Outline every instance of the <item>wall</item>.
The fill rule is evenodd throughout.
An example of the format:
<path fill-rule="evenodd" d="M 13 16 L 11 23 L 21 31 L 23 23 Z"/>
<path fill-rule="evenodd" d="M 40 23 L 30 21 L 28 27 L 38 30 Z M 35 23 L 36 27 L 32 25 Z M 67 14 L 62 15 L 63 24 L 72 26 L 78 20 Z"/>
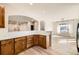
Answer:
<path fill-rule="evenodd" d="M 6 25 L 5 23 L 6 28 L 3 29 L 3 28 L 0 29 L 0 33 L 2 33 L 7 32 L 8 22 L 8 16 L 11 15 L 21 15 L 19 14 L 23 15 L 28 16 L 37 20 L 40 22 L 42 20 L 46 21 L 45 22 L 45 30 L 48 31 L 53 31 L 53 27 L 52 23 L 55 21 L 60 21 L 62 17 L 63 18 L 68 20 L 69 19 L 74 19 L 78 18 L 79 14 L 79 4 L 35 4 L 31 5 L 27 4 L 0 4 L 1 5 L 5 6 L 6 11 L 5 15 L 5 19 Z"/>

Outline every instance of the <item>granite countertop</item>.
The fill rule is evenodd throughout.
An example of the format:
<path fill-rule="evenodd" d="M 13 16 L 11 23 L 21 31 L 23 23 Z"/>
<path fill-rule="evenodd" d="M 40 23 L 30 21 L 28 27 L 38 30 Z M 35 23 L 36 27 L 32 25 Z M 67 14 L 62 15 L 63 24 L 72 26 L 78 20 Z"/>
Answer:
<path fill-rule="evenodd" d="M 5 40 L 6 39 L 7 40 L 8 39 L 20 37 L 24 36 L 33 35 L 44 35 L 48 36 L 50 33 L 51 32 L 43 31 L 24 31 L 20 32 L 9 32 L 0 34 L 0 40 Z"/>

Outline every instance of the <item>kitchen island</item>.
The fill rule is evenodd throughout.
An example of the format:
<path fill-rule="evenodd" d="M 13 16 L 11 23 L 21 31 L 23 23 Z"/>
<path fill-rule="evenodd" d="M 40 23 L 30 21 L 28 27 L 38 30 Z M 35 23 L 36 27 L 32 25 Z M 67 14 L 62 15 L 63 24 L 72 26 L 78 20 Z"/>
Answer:
<path fill-rule="evenodd" d="M 29 49 L 27 48 L 31 48 L 33 46 L 39 46 L 46 49 L 50 47 L 51 45 L 51 39 L 50 35 L 51 37 L 50 32 L 42 31 L 23 31 L 21 32 L 12 32 L 0 34 L 0 54 L 3 55 L 12 55 L 17 54 L 23 51 Z"/>

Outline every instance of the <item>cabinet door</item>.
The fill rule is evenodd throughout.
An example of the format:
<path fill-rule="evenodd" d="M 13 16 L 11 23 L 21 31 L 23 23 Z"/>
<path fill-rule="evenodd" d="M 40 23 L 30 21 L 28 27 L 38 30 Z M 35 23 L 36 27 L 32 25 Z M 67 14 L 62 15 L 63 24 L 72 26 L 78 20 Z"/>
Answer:
<path fill-rule="evenodd" d="M 42 46 L 43 45 L 42 36 L 40 34 L 38 41 L 38 45 Z"/>
<path fill-rule="evenodd" d="M 16 38 L 15 41 L 15 54 L 19 53 L 24 50 L 26 49 L 26 37 L 19 37 L 21 38 Z"/>
<path fill-rule="evenodd" d="M 46 39 L 47 41 L 46 36 L 43 36 L 42 39 L 42 46 L 43 48 L 47 48 Z"/>
<path fill-rule="evenodd" d="M 15 54 L 16 54 L 22 51 L 23 48 L 21 47 L 23 46 L 22 41 L 22 40 L 18 38 L 16 39 L 15 40 Z"/>
<path fill-rule="evenodd" d="M 43 36 L 42 41 L 42 46 L 45 48 L 49 48 L 51 45 L 51 40 L 50 36 Z"/>
<path fill-rule="evenodd" d="M 0 6 L 0 28 L 4 28 L 5 24 L 3 23 L 5 22 L 4 19 L 5 13 L 5 9 L 4 8 Z"/>
<path fill-rule="evenodd" d="M 12 39 L 8 40 L 5 40 L 1 41 L 1 55 L 10 55 L 14 54 L 14 40 Z"/>
<path fill-rule="evenodd" d="M 46 48 L 46 36 L 42 35 L 40 35 L 39 38 L 39 45 L 44 48 Z"/>
<path fill-rule="evenodd" d="M 38 45 L 39 41 L 38 43 L 39 37 L 39 35 L 34 35 L 34 40 L 33 38 L 34 44 L 34 45 Z"/>

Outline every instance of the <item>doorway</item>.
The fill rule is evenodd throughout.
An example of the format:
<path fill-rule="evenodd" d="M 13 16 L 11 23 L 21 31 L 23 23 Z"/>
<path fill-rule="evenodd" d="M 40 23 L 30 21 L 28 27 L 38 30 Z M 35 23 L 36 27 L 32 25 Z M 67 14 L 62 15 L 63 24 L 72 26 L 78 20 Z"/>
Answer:
<path fill-rule="evenodd" d="M 31 29 L 33 32 L 34 28 L 34 25 L 31 25 Z"/>

